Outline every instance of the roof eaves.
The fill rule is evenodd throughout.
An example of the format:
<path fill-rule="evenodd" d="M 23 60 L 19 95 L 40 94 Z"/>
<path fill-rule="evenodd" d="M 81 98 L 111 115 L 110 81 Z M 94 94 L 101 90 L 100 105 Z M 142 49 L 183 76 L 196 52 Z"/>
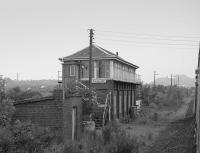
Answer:
<path fill-rule="evenodd" d="M 94 45 L 95 47 L 107 55 L 112 56 L 113 56 L 111 53 L 97 45 Z"/>
<path fill-rule="evenodd" d="M 140 67 L 136 65 L 122 59 L 118 57 L 94 57 L 93 60 L 101 60 L 105 59 L 109 60 L 107 59 L 117 60 L 131 66 L 135 68 L 139 68 Z M 72 58 L 64 59 L 64 62 L 70 61 L 74 60 L 73 61 L 88 60 L 89 60 L 89 57 L 75 57 L 77 58 Z"/>
<path fill-rule="evenodd" d="M 136 65 L 124 60 L 120 58 L 114 58 L 117 60 L 124 63 L 129 65 L 137 69 L 138 68 L 140 67 Z"/>
<path fill-rule="evenodd" d="M 86 49 L 87 48 L 89 47 L 86 47 L 70 55 L 65 57 L 59 58 L 59 60 L 62 59 L 63 60 L 76 54 L 79 52 L 80 52 Z"/>

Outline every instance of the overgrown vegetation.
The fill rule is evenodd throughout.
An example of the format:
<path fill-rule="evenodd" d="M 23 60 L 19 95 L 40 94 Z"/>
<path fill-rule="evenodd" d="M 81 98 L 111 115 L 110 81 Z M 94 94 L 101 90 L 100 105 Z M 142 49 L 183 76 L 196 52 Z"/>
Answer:
<path fill-rule="evenodd" d="M 163 152 L 168 153 L 194 153 L 196 152 L 195 147 L 194 131 L 195 123 L 195 117 L 193 116 L 188 118 L 187 118 L 173 122 L 167 126 L 167 128 L 163 130 L 160 134 L 159 138 L 155 141 L 153 145 L 149 147 L 148 151 L 144 153 L 159 153 Z"/>
<path fill-rule="evenodd" d="M 56 140 L 56 134 L 47 128 L 40 127 L 29 122 L 12 121 L 12 116 L 16 108 L 13 105 L 13 100 L 19 100 L 36 97 L 41 95 L 37 93 L 27 92 L 22 91 L 18 88 L 14 88 L 8 92 L 6 97 L 0 103 L 0 152 L 5 153 L 139 153 L 139 146 L 142 145 L 136 138 L 135 136 L 131 136 L 115 122 L 113 122 L 104 127 L 101 132 L 99 131 L 86 131 L 80 140 L 76 142 L 69 142 L 65 144 L 59 143 Z M 183 98 L 191 93 L 185 88 L 170 87 L 158 86 L 155 88 L 145 85 L 142 90 L 143 102 L 143 106 L 140 112 L 139 119 L 140 123 L 146 124 L 148 120 L 153 121 L 158 121 L 160 117 L 159 111 L 170 110 L 176 111 L 183 103 Z M 83 115 L 91 114 L 93 112 L 93 108 L 96 106 L 95 103 L 89 103 L 89 97 L 95 102 L 95 95 L 88 90 L 79 90 L 79 93 L 82 97 L 84 101 L 84 109 Z M 151 140 L 153 136 L 152 136 L 151 132 L 148 136 L 148 139 Z M 71 94 L 76 94 L 76 91 L 71 91 L 70 90 Z"/>
<path fill-rule="evenodd" d="M 3 98 L 5 99 L 0 100 L 0 152 L 3 153 L 41 153 L 43 152 L 45 148 L 49 147 L 54 141 L 56 137 L 56 133 L 55 135 L 50 129 L 38 126 L 35 125 L 30 122 L 20 122 L 19 120 L 15 121 L 12 121 L 12 117 L 14 113 L 15 109 L 14 105 L 12 100 Z"/>
<path fill-rule="evenodd" d="M 157 109 L 165 109 L 169 108 L 172 109 L 176 109 L 182 104 L 183 100 L 184 97 L 189 95 L 189 93 L 188 89 L 180 87 L 172 86 L 165 86 L 159 85 L 155 87 L 151 87 L 148 85 L 144 85 L 142 89 L 142 92 L 143 104 L 147 106 L 155 106 L 159 108 Z"/>
<path fill-rule="evenodd" d="M 115 122 L 113 122 L 103 128 L 102 132 L 96 131 L 91 131 L 85 132 L 80 141 L 76 142 L 69 142 L 64 145 L 54 145 L 50 148 L 47 149 L 46 152 L 53 153 L 103 153 L 138 153 L 138 150 L 139 146 L 136 138 L 131 136 L 127 135 L 125 131 L 118 127 L 120 126 Z"/>
<path fill-rule="evenodd" d="M 155 87 L 152 87 L 148 85 L 143 85 L 142 90 L 142 97 L 143 101 L 142 105 L 137 121 L 139 121 L 139 123 L 145 124 L 148 122 L 152 122 L 157 121 L 162 118 L 163 119 L 171 113 L 177 111 L 184 103 L 184 98 L 189 96 L 192 92 L 192 89 L 182 88 L 184 87 L 170 86 L 165 86 L 159 85 Z"/>
<path fill-rule="evenodd" d="M 40 92 L 28 90 L 25 91 L 21 90 L 21 88 L 17 86 L 18 87 L 15 87 L 7 91 L 6 96 L 6 97 L 15 101 L 23 100 L 33 98 L 38 98 L 42 97 L 42 94 Z"/>

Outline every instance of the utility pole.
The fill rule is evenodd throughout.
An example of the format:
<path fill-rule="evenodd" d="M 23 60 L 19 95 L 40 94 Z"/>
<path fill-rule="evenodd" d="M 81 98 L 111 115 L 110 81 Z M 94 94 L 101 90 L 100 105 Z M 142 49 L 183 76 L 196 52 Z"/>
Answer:
<path fill-rule="evenodd" d="M 93 34 L 94 29 L 93 31 L 93 29 L 89 29 L 89 35 L 90 39 L 89 44 L 90 45 L 89 48 L 89 88 L 91 91 L 92 87 L 92 46 L 94 37 L 93 39 L 94 32 Z"/>
<path fill-rule="evenodd" d="M 179 74 L 178 77 L 178 81 L 177 85 L 179 88 Z"/>
<path fill-rule="evenodd" d="M 3 79 L 3 75 L 0 75 L 0 102 L 4 99 L 5 95 L 5 80 Z"/>
<path fill-rule="evenodd" d="M 157 72 L 155 70 L 154 72 L 154 88 L 156 85 L 156 80 L 155 82 L 156 78 L 155 80 L 156 75 L 159 75 L 155 73 Z"/>
<path fill-rule="evenodd" d="M 173 84 L 172 73 L 171 76 L 171 87 Z"/>

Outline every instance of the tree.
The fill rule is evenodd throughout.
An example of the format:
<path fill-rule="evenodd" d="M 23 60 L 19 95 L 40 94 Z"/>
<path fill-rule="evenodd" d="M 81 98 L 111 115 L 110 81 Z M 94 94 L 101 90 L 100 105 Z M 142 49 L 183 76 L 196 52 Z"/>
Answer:
<path fill-rule="evenodd" d="M 29 91 L 31 90 L 25 91 L 23 91 L 19 88 L 21 87 L 16 86 L 18 87 L 15 87 L 9 90 L 6 95 L 7 95 L 7 97 L 15 101 L 28 99 L 31 98 L 38 98 L 42 97 L 41 93 L 40 93 L 36 91 Z"/>
<path fill-rule="evenodd" d="M 2 99 L 4 100 L 0 101 L 0 127 L 6 127 L 10 125 L 10 121 L 12 120 L 13 113 L 14 115 L 15 108 L 13 104 L 13 101 L 9 99 Z"/>

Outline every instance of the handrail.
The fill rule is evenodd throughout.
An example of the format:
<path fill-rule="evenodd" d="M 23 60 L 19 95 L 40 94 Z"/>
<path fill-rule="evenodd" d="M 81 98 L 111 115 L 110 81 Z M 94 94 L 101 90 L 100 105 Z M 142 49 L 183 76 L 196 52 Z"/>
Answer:
<path fill-rule="evenodd" d="M 89 89 L 89 87 L 88 87 L 84 84 L 81 82 L 77 80 L 76 81 L 76 85 L 77 87 L 77 83 L 83 86 L 84 88 Z M 92 91 L 95 95 L 96 93 L 96 92 L 92 90 L 91 93 Z"/>
<path fill-rule="evenodd" d="M 89 90 L 89 87 L 88 87 L 84 84 L 81 82 L 77 80 L 76 81 L 76 89 L 79 88 L 81 89 L 82 88 L 77 85 L 78 84 L 79 84 L 84 87 L 84 88 Z M 96 92 L 92 90 L 91 92 L 94 93 L 96 99 L 96 93 Z M 99 104 L 97 100 L 96 100 L 95 101 L 98 106 Z"/>
<path fill-rule="evenodd" d="M 106 100 L 103 113 L 103 127 L 105 124 L 105 117 L 107 108 L 109 107 L 110 110 L 110 102 L 108 102 L 108 99 L 110 95 L 111 97 L 111 92 L 109 92 L 106 96 Z"/>
<path fill-rule="evenodd" d="M 76 81 L 76 85 L 78 83 L 84 87 L 84 88 L 89 89 L 89 87 L 88 87 L 82 83 L 77 80 Z"/>

